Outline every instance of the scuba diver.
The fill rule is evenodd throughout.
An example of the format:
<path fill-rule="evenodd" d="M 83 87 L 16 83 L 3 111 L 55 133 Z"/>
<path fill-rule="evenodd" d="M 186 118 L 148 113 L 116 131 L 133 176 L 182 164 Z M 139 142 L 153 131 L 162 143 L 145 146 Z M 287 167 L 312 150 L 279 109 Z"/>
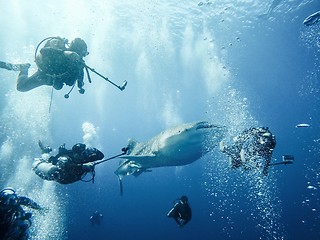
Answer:
<path fill-rule="evenodd" d="M 62 89 L 63 85 L 73 86 L 76 82 L 80 93 L 84 94 L 84 89 L 82 88 L 84 84 L 83 80 L 84 76 L 84 62 L 83 58 L 88 55 L 87 44 L 80 38 L 75 38 L 67 48 L 68 41 L 64 38 L 58 37 L 51 37 L 46 39 L 47 41 L 42 49 L 41 49 L 38 54 L 36 49 L 35 60 L 38 69 L 32 76 L 28 77 L 28 70 L 31 64 L 13 64 L 0 62 L 0 66 L 6 65 L 5 69 L 20 71 L 17 82 L 17 90 L 23 92 L 28 91 L 43 85 L 53 86 L 57 90 Z"/>
<path fill-rule="evenodd" d="M 96 225 L 100 225 L 101 222 L 103 218 L 103 215 L 97 211 L 96 211 L 91 215 L 93 216 L 90 216 L 91 225 L 93 226 Z"/>
<path fill-rule="evenodd" d="M 173 208 L 168 212 L 167 217 L 173 217 L 174 219 L 177 223 L 179 227 L 183 227 L 191 220 L 192 216 L 192 212 L 190 206 L 188 202 L 188 198 L 186 196 L 182 196 L 180 199 L 176 200 L 176 202 Z"/>
<path fill-rule="evenodd" d="M 83 179 L 87 173 L 92 173 L 92 181 L 94 181 L 95 171 L 94 172 L 95 161 L 103 159 L 104 155 L 103 153 L 95 148 L 88 148 L 85 144 L 79 143 L 76 144 L 69 150 L 66 149 L 64 144 L 59 147 L 59 153 L 55 156 L 48 156 L 52 149 L 49 146 L 45 147 L 39 140 L 39 147 L 41 148 L 43 155 L 39 158 L 35 158 L 33 165 L 33 169 L 37 175 L 43 179 L 51 181 L 55 181 L 64 184 L 68 184 L 73 183 L 80 180 L 84 181 Z"/>
<path fill-rule="evenodd" d="M 69 44 L 67 38 L 55 37 L 49 37 L 42 40 L 38 45 L 35 52 L 35 61 L 38 69 L 32 76 L 28 77 L 28 70 L 31 65 L 30 63 L 22 64 L 13 64 L 0 61 L 0 68 L 16 71 L 20 71 L 17 81 L 17 91 L 26 92 L 43 85 L 52 86 L 57 90 L 61 90 L 65 84 L 71 87 L 70 91 L 63 97 L 68 98 L 76 83 L 79 89 L 79 93 L 82 94 L 86 91 L 83 89 L 84 83 L 83 79 L 84 77 L 84 68 L 86 71 L 89 83 L 91 83 L 91 79 L 89 74 L 89 70 L 95 73 L 105 80 L 112 84 L 121 90 L 124 90 L 127 84 L 126 80 L 120 87 L 90 67 L 86 65 L 83 59 L 85 57 L 89 54 L 86 42 L 80 38 L 76 38 Z M 44 46 L 38 53 L 38 49 L 45 40 L 46 42 Z"/>
<path fill-rule="evenodd" d="M 220 143 L 220 150 L 228 155 L 231 163 L 232 168 L 238 168 L 242 166 L 246 170 L 248 169 L 259 168 L 263 166 L 263 174 L 267 175 L 271 160 L 273 151 L 276 145 L 276 141 L 275 136 L 271 133 L 267 127 L 257 127 L 245 130 L 239 135 L 234 138 L 234 142 L 231 146 L 226 146 L 222 140 Z"/>
<path fill-rule="evenodd" d="M 25 212 L 22 206 L 41 211 L 44 210 L 42 207 L 32 200 L 26 197 L 22 196 L 18 196 L 12 188 L 5 188 L 0 191 L 0 239 L 6 239 L 23 240 L 28 239 L 28 229 L 31 225 L 31 221 L 30 219 L 32 215 L 30 212 Z"/>

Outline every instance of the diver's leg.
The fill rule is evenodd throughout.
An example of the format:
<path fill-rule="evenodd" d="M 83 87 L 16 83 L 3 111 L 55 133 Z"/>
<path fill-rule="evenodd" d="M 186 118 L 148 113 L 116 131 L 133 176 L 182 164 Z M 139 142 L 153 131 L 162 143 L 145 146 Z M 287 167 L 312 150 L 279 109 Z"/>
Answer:
<path fill-rule="evenodd" d="M 167 217 L 174 217 L 175 213 L 175 209 L 173 208 L 167 213 Z"/>
<path fill-rule="evenodd" d="M 181 227 L 181 221 L 180 223 L 179 213 L 175 210 L 177 209 L 173 208 L 168 212 L 167 217 L 171 217 L 174 218 L 174 219 L 179 226 Z"/>
<path fill-rule="evenodd" d="M 174 217 L 174 219 L 177 223 L 179 227 L 182 227 L 183 225 L 180 218 Z"/>
<path fill-rule="evenodd" d="M 28 68 L 25 68 L 20 71 L 17 82 L 17 90 L 21 92 L 25 92 L 31 90 L 35 88 L 43 85 L 47 85 L 51 86 L 52 85 L 52 81 L 49 80 L 51 79 L 47 79 L 44 74 L 43 74 L 38 71 L 30 77 L 28 77 Z"/>

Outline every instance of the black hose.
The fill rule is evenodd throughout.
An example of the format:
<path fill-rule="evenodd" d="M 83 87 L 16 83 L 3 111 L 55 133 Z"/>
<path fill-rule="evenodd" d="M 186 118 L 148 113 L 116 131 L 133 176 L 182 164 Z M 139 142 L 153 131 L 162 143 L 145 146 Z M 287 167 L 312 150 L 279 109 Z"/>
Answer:
<path fill-rule="evenodd" d="M 69 96 L 72 91 L 73 90 L 76 83 L 76 81 L 75 81 L 68 93 L 64 95 L 64 99 L 65 97 L 66 99 L 70 97 Z"/>
<path fill-rule="evenodd" d="M 37 55 L 38 49 L 43 42 L 50 39 L 50 40 L 53 39 L 58 39 L 58 37 L 48 37 L 40 41 L 36 48 L 35 53 L 35 60 Z"/>
<path fill-rule="evenodd" d="M 92 82 L 91 79 L 88 68 L 86 65 L 84 65 L 85 67 L 86 72 L 89 84 L 90 83 Z"/>
<path fill-rule="evenodd" d="M 85 172 L 81 178 L 80 180 L 84 182 L 88 182 L 92 181 L 93 184 L 94 182 L 95 175 L 95 171 L 94 168 L 91 172 L 92 174 L 92 178 L 88 180 L 84 180 L 84 179 L 88 172 Z"/>

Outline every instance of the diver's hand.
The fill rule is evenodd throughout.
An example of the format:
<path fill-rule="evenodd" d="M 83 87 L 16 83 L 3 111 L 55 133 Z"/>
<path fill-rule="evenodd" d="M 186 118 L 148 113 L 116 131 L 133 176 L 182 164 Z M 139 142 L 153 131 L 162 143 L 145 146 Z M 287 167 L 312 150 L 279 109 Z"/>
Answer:
<path fill-rule="evenodd" d="M 219 144 L 219 148 L 221 152 L 225 152 L 225 145 L 223 141 L 222 140 Z"/>
<path fill-rule="evenodd" d="M 69 59 L 74 62 L 79 62 L 83 61 L 81 57 L 75 52 L 69 51 L 64 51 L 64 55 Z"/>
<path fill-rule="evenodd" d="M 80 87 L 79 92 L 80 94 L 84 94 L 85 93 L 85 89 L 81 88 Z"/>
<path fill-rule="evenodd" d="M 49 208 L 47 207 L 42 207 L 38 210 L 41 215 L 44 215 L 49 212 Z"/>
<path fill-rule="evenodd" d="M 89 163 L 82 164 L 82 169 L 89 172 L 94 170 L 94 168 L 95 164 L 93 162 L 89 162 Z"/>

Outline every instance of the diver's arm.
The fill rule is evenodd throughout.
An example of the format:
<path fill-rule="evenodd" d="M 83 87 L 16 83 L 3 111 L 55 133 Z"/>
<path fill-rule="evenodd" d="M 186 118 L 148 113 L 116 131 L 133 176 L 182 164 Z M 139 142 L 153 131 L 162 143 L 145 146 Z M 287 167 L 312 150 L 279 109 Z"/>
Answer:
<path fill-rule="evenodd" d="M 94 147 L 94 151 L 92 156 L 88 156 L 91 158 L 94 158 L 96 160 L 100 160 L 104 158 L 104 154 L 99 150 L 95 148 Z"/>
<path fill-rule="evenodd" d="M 18 197 L 18 203 L 25 206 L 29 207 L 33 209 L 39 210 L 42 209 L 41 206 L 32 200 L 26 197 L 22 196 Z"/>
<path fill-rule="evenodd" d="M 84 74 L 84 69 L 85 63 L 81 56 L 75 52 L 71 51 L 64 51 L 64 56 L 72 62 L 79 67 L 79 72 L 76 77 L 77 85 L 80 90 L 80 93 L 84 93 L 84 89 L 82 88 L 84 85 L 84 80 L 83 82 Z"/>
<path fill-rule="evenodd" d="M 85 162 L 92 162 L 103 159 L 104 158 L 104 154 L 99 150 L 95 148 L 88 148 L 84 151 L 83 155 L 85 159 Z"/>

